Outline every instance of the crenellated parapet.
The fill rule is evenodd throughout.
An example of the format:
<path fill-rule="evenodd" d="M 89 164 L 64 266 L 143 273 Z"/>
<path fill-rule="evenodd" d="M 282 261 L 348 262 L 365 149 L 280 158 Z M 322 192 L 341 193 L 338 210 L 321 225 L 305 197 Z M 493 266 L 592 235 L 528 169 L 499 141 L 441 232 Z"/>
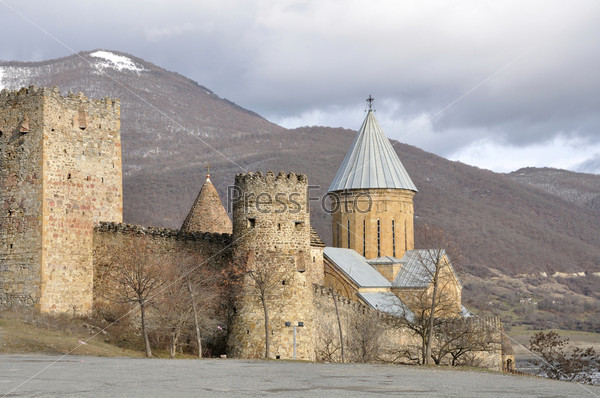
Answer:
<path fill-rule="evenodd" d="M 235 180 L 236 184 L 249 184 L 253 185 L 255 184 L 259 185 L 266 184 L 294 184 L 298 183 L 302 184 L 306 184 L 308 180 L 307 176 L 303 174 L 298 174 L 291 172 L 287 175 L 281 170 L 276 176 L 274 172 L 268 171 L 265 175 L 260 171 L 252 172 L 242 173 L 236 174 Z"/>
<path fill-rule="evenodd" d="M 198 233 L 194 232 L 183 232 L 177 229 L 149 226 L 143 226 L 123 223 L 109 222 L 99 222 L 93 227 L 96 233 L 100 232 L 109 233 L 143 235 L 159 238 L 173 239 L 185 241 L 204 241 L 221 245 L 225 247 L 231 244 L 231 234 L 221 234 L 205 232 Z"/>

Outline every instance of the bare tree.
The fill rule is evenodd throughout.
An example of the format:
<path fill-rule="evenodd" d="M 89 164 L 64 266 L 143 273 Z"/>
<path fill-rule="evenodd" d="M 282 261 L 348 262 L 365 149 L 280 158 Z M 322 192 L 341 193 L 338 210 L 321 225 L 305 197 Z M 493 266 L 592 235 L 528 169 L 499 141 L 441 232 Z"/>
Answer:
<path fill-rule="evenodd" d="M 320 337 L 320 342 L 317 346 L 317 356 L 318 360 L 326 362 L 337 362 L 340 349 L 340 346 L 338 338 L 338 332 L 327 322 L 320 322 L 316 325 L 319 331 L 318 334 Z"/>
<path fill-rule="evenodd" d="M 222 301 L 224 292 L 224 283 L 227 270 L 222 267 L 218 268 L 203 255 L 187 253 L 183 258 L 178 258 L 177 265 L 180 271 L 180 277 L 183 290 L 189 295 L 188 302 L 192 313 L 198 351 L 198 357 L 202 357 L 203 348 L 201 331 L 203 328 L 201 324 L 206 328 L 212 328 L 216 327 L 218 322 L 215 316 L 219 306 Z"/>
<path fill-rule="evenodd" d="M 330 286 L 327 286 L 333 300 L 336 317 L 338 328 L 339 344 L 340 348 L 341 362 L 344 363 L 345 359 L 344 338 L 342 324 L 339 311 L 338 305 L 337 288 L 343 284 L 341 283 L 333 273 L 325 271 L 325 274 L 331 276 L 328 279 Z"/>
<path fill-rule="evenodd" d="M 365 363 L 377 361 L 379 357 L 380 345 L 380 337 L 382 333 L 382 323 L 375 314 L 368 311 L 363 313 L 356 311 L 353 315 L 349 327 L 349 344 L 348 348 L 353 361 Z"/>
<path fill-rule="evenodd" d="M 583 383 L 592 384 L 592 374 L 600 371 L 600 360 L 593 347 L 583 348 L 569 346 L 569 338 L 561 339 L 558 333 L 551 331 L 546 333 L 542 331 L 535 334 L 530 338 L 530 350 L 539 355 L 541 359 L 530 360 L 534 365 L 539 366 L 540 372 L 550 378 L 560 380 L 565 380 Z"/>
<path fill-rule="evenodd" d="M 433 307 L 433 315 L 431 315 L 432 302 L 433 300 L 430 293 L 426 290 L 414 291 L 411 296 L 410 305 L 412 312 L 411 316 L 401 320 L 401 325 L 406 327 L 413 332 L 414 335 L 418 336 L 421 343 L 419 347 L 419 356 L 412 354 L 406 356 L 412 361 L 417 361 L 421 364 L 430 364 L 429 359 L 433 359 L 431 353 L 431 349 L 434 338 L 433 330 L 440 328 L 444 323 L 448 322 L 447 314 L 454 306 L 449 304 L 440 294 L 436 295 L 435 301 Z"/>
<path fill-rule="evenodd" d="M 254 252 L 249 252 L 246 257 L 246 274 L 252 283 L 251 290 L 260 301 L 263 309 L 265 333 L 265 358 L 270 358 L 270 335 L 269 331 L 270 325 L 269 303 L 283 280 L 285 275 L 282 269 L 280 260 L 277 252 L 269 252 L 261 255 L 260 266 L 256 266 L 255 261 Z"/>
<path fill-rule="evenodd" d="M 159 298 L 155 300 L 154 305 L 156 315 L 162 328 L 169 337 L 169 349 L 170 357 L 174 359 L 181 334 L 191 325 L 191 305 L 188 293 L 184 287 L 184 283 L 185 279 L 179 276 L 172 264 L 167 264 L 170 266 L 169 275 L 165 275 L 165 282 Z"/>
<path fill-rule="evenodd" d="M 152 356 L 147 325 L 147 309 L 156 299 L 164 283 L 164 269 L 161 259 L 150 238 L 145 235 L 130 234 L 128 239 L 124 239 L 114 249 L 110 255 L 112 264 L 108 273 L 110 284 L 116 288 L 110 295 L 114 301 L 122 303 L 137 304 L 140 309 L 141 325 L 145 348 L 145 355 L 148 357 Z"/>
<path fill-rule="evenodd" d="M 422 364 L 429 364 L 432 358 L 432 349 L 434 329 L 443 323 L 448 318 L 458 316 L 461 306 L 456 296 L 456 292 L 459 287 L 448 256 L 451 252 L 454 259 L 460 258 L 460 253 L 441 228 L 426 225 L 418 230 L 417 241 L 424 249 L 416 250 L 412 253 L 421 267 L 419 278 L 422 285 L 420 290 L 417 286 L 409 295 L 408 304 L 414 313 L 413 321 L 406 323 L 408 327 L 421 337 Z"/>
<path fill-rule="evenodd" d="M 450 365 L 455 366 L 466 363 L 463 359 L 472 353 L 481 352 L 490 352 L 496 349 L 499 342 L 494 339 L 494 332 L 492 328 L 483 321 L 477 319 L 463 318 L 452 318 L 439 323 L 434 331 L 434 336 L 437 344 L 432 350 L 432 358 L 437 365 L 441 364 L 445 357 L 450 356 Z"/>

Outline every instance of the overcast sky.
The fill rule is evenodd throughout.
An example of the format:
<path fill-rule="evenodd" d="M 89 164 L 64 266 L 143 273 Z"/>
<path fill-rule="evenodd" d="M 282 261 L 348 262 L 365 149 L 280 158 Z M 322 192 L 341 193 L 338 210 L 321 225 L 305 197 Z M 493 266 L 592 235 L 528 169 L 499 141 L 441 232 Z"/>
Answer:
<path fill-rule="evenodd" d="M 600 3 L 596 0 L 484 1 L 324 0 L 310 1 L 144 0 L 65 1 L 0 0 L 0 60 L 34 61 L 65 56 L 78 51 L 103 48 L 124 51 L 186 76 L 224 97 L 286 127 L 320 125 L 358 129 L 364 117 L 365 97 L 374 95 L 377 118 L 388 136 L 450 159 L 501 172 L 510 171 L 526 166 L 545 166 L 600 173 Z"/>

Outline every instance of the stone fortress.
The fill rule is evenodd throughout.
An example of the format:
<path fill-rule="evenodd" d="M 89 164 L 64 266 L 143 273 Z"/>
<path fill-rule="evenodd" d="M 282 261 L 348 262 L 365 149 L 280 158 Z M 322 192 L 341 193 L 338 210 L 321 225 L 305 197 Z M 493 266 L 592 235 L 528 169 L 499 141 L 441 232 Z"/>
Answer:
<path fill-rule="evenodd" d="M 379 321 L 381 356 L 390 358 L 415 339 L 408 329 L 396 326 L 397 317 L 414 318 L 414 295 L 431 291 L 431 265 L 418 259 L 427 250 L 414 250 L 413 197 L 417 190 L 370 110 L 329 190 L 333 199 L 332 230 L 334 247 L 326 247 L 310 225 L 307 175 L 247 173 L 236 175 L 232 223 L 208 175 L 180 230 L 122 224 L 122 172 L 120 138 L 120 103 L 114 99 L 92 100 L 81 94 L 61 96 L 58 88 L 37 88 L 33 86 L 15 91 L 3 90 L 0 96 L 0 299 L 0 306 L 30 305 L 42 312 L 89 314 L 102 306 L 101 292 L 108 288 L 103 277 L 108 266 L 107 254 L 123 242 L 142 235 L 151 238 L 159 250 L 196 254 L 217 264 L 240 263 L 252 270 L 275 269 L 279 281 L 268 299 L 271 356 L 278 359 L 331 360 L 340 354 L 326 355 L 337 312 L 344 321 L 345 337 L 352 340 L 351 319 L 370 317 Z M 265 325 L 261 300 L 252 293 L 253 281 L 246 276 L 228 328 L 229 355 L 246 358 L 264 357 Z M 501 370 L 511 358 L 511 346 L 503 339 L 498 318 L 476 321 L 493 335 L 495 349 L 480 353 L 485 367 Z M 471 316 L 461 303 L 461 284 L 446 256 L 447 271 L 439 276 L 451 287 L 448 299 L 455 304 L 446 316 L 459 318 Z"/>

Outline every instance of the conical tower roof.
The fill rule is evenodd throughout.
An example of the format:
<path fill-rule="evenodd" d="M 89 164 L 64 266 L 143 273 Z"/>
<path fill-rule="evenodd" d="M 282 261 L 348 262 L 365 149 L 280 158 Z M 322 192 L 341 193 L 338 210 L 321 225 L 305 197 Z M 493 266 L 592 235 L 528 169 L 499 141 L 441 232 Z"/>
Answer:
<path fill-rule="evenodd" d="M 208 174 L 206 180 L 201 189 L 190 211 L 182 225 L 181 231 L 186 232 L 193 232 L 232 233 L 232 223 L 221 201 L 217 191 L 210 179 Z"/>
<path fill-rule="evenodd" d="M 352 189 L 381 188 L 390 188 L 411 190 L 417 192 L 416 188 L 389 141 L 376 120 L 373 112 L 370 108 L 358 133 L 329 188 L 329 192 Z"/>

